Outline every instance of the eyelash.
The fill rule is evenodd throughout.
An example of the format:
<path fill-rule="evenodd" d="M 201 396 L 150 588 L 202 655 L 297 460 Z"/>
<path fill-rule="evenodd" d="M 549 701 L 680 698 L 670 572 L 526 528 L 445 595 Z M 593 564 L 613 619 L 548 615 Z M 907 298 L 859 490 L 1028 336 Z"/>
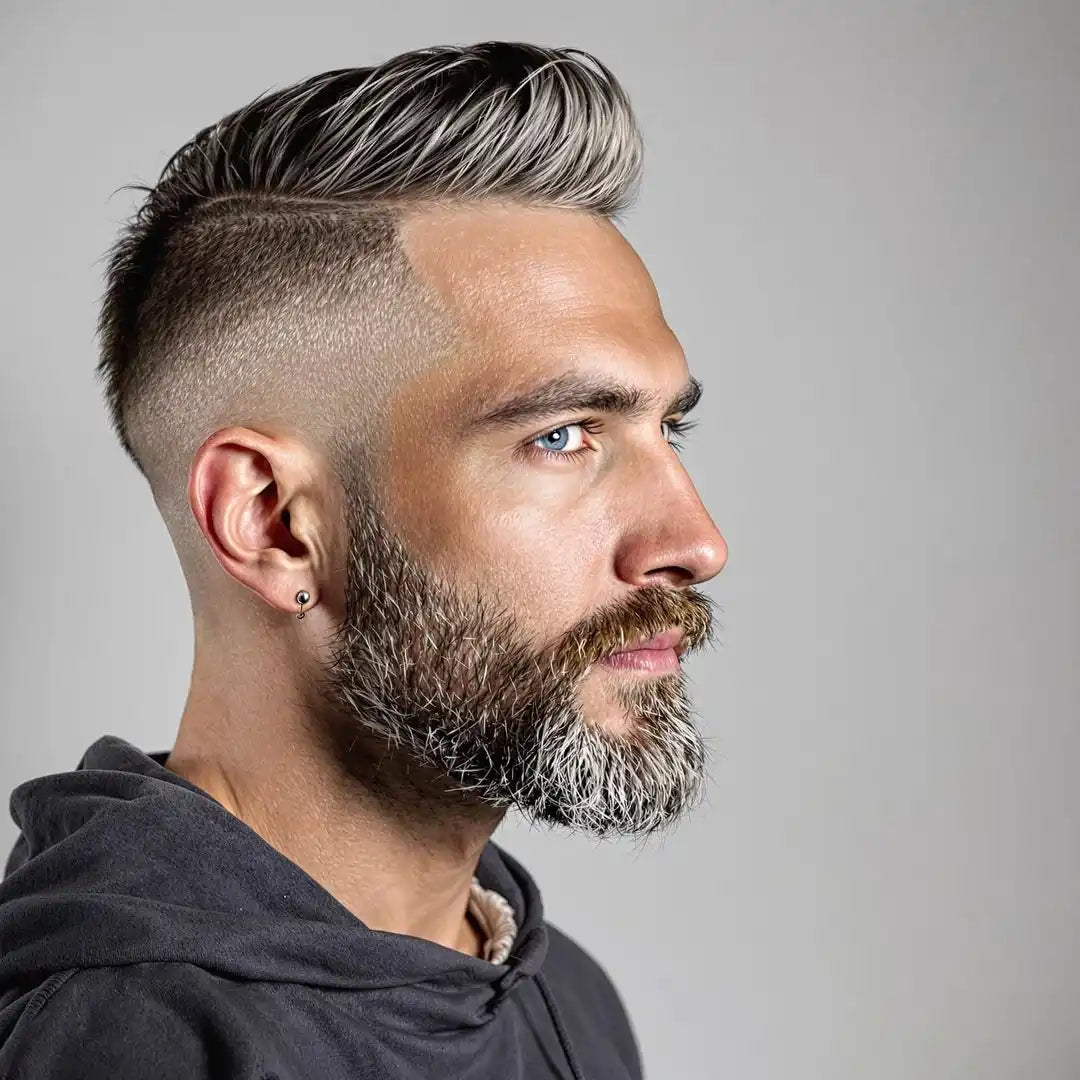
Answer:
<path fill-rule="evenodd" d="M 541 433 L 526 444 L 526 453 L 564 460 L 569 459 L 573 460 L 591 451 L 586 446 L 573 451 L 553 451 L 537 446 L 536 442 L 541 438 L 563 428 L 578 427 L 589 433 L 596 433 L 602 430 L 602 426 L 595 420 L 584 420 L 560 425 Z M 696 421 L 676 420 L 665 421 L 671 436 L 667 441 L 678 453 L 685 445 L 678 441 L 678 436 L 684 435 L 696 426 Z"/>

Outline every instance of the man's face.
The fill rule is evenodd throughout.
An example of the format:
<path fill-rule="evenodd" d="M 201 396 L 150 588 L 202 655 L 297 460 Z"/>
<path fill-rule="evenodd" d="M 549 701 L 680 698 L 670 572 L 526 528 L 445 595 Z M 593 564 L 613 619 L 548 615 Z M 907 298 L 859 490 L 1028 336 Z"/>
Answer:
<path fill-rule="evenodd" d="M 403 244 L 416 273 L 439 295 L 462 330 L 454 355 L 402 383 L 391 402 L 372 488 L 350 492 L 347 616 L 338 636 L 327 688 L 336 706 L 484 802 L 517 805 L 526 815 L 600 833 L 645 833 L 674 819 L 695 801 L 704 772 L 705 750 L 687 698 L 681 656 L 711 641 L 711 601 L 693 587 L 722 570 L 727 549 L 669 441 L 694 389 L 681 349 L 664 320 L 651 280 L 633 250 L 611 224 L 574 211 L 487 205 L 414 212 L 403 225 Z M 616 653 L 664 631 L 681 638 L 673 648 Z"/>

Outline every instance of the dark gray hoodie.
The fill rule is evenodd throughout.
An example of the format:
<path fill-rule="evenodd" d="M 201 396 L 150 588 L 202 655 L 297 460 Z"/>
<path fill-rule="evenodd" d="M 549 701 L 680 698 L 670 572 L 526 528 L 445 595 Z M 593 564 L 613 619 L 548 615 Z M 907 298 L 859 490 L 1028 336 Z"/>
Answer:
<path fill-rule="evenodd" d="M 202 790 L 163 767 L 168 751 L 146 754 L 119 736 L 105 735 L 90 747 L 75 770 L 27 780 L 11 792 L 11 814 L 21 830 L 0 882 L 0 1079 L 5 1080 L 198 1080 L 299 1080 L 453 1077 L 463 1080 L 625 1080 L 643 1075 L 633 1033 L 617 993 L 602 968 L 569 938 L 544 920 L 538 888 L 523 867 L 492 842 L 484 848 L 476 874 L 481 884 L 503 895 L 514 909 L 519 932 L 506 964 L 494 964 L 416 937 L 368 929 L 318 883 Z"/>

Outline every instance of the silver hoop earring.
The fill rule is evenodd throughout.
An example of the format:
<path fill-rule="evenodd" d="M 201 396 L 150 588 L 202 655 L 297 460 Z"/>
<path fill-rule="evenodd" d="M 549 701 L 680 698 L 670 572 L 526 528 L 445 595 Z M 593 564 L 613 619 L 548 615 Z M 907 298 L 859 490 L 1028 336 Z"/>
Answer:
<path fill-rule="evenodd" d="M 304 590 L 300 590 L 296 595 L 295 600 L 300 606 L 300 610 L 296 616 L 299 619 L 304 618 L 306 613 L 303 610 L 304 605 L 310 601 L 310 594 Z"/>

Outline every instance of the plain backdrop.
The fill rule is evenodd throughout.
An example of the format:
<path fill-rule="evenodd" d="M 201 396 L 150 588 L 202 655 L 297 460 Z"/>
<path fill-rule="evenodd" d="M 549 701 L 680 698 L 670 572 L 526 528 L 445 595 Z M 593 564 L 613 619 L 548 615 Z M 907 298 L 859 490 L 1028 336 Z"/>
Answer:
<path fill-rule="evenodd" d="M 0 16 L 3 351 L 3 719 L 0 764 L 3 797 L 26 777 L 73 768 L 88 743 L 110 731 L 153 751 L 170 747 L 185 698 L 193 648 L 187 589 L 148 490 L 113 440 L 92 372 L 103 254 L 139 197 L 121 184 L 154 181 L 170 153 L 205 124 L 263 91 L 327 69 L 373 63 L 411 47 L 499 38 L 587 48 L 609 64 L 631 92 L 646 138 L 646 181 L 625 232 L 644 258 L 705 394 L 684 457 L 731 549 L 727 569 L 706 587 L 720 607 L 720 647 L 687 665 L 713 754 L 708 804 L 660 843 L 598 842 L 508 823 L 495 835 L 538 877 L 550 917 L 587 946 L 612 975 L 631 1011 L 651 1080 L 953 1080 L 1066 1080 L 1080 1076 L 1080 786 L 1080 580 L 1079 155 L 1080 4 L 1024 2 L 664 3 L 407 3 L 5 2 Z M 16 829 L 4 818 L 0 847 L 6 855 Z"/>

